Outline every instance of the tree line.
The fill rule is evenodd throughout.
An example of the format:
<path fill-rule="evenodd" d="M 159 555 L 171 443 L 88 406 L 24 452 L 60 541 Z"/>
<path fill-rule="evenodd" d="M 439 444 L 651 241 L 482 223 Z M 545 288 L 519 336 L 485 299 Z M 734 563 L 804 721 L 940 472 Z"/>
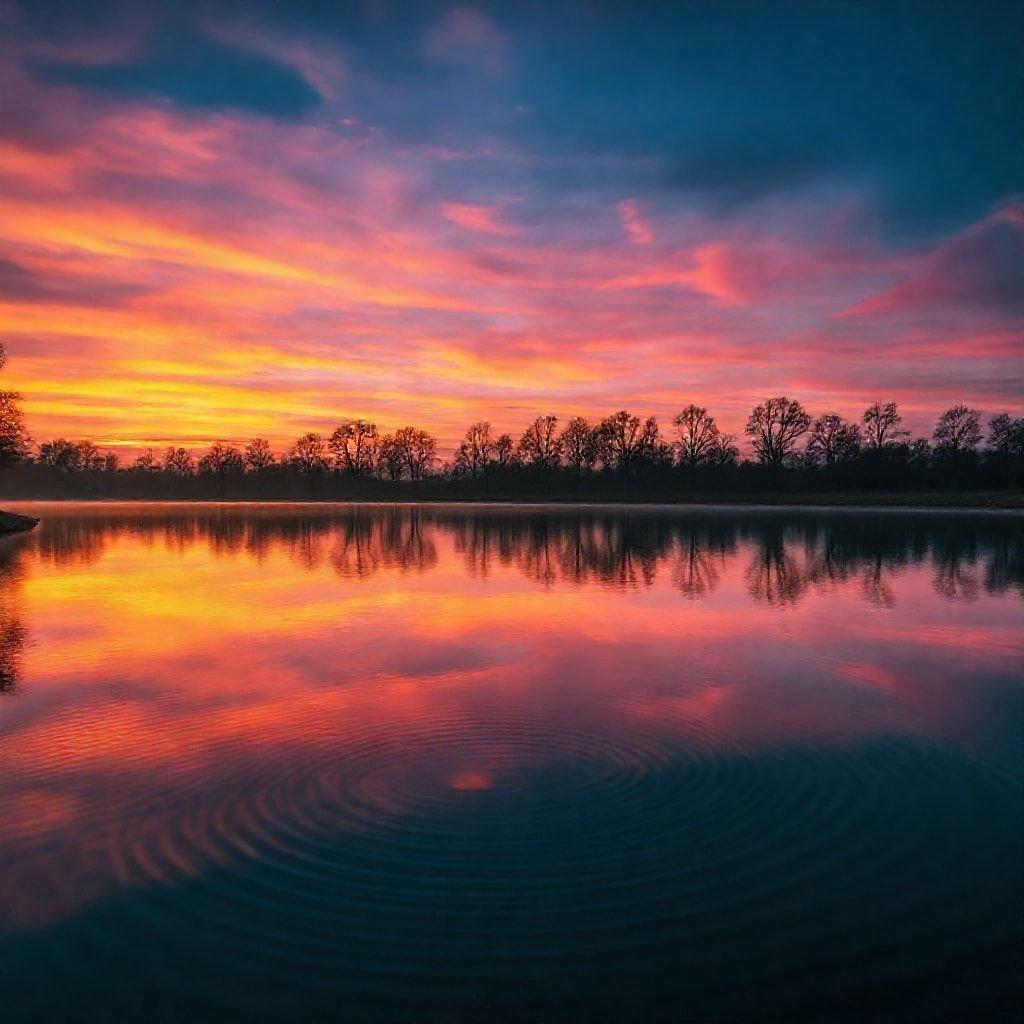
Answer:
<path fill-rule="evenodd" d="M 538 416 L 518 436 L 494 431 L 486 420 L 471 424 L 448 461 L 439 460 L 437 438 L 411 425 L 387 434 L 365 419 L 346 420 L 328 436 L 307 432 L 278 456 L 264 437 L 242 446 L 217 441 L 197 457 L 188 448 L 173 446 L 160 453 L 147 449 L 126 466 L 91 442 L 59 438 L 32 449 L 17 430 L 8 430 L 1 448 L 7 462 L 23 461 L 67 474 L 156 474 L 176 482 L 192 478 L 226 485 L 240 478 L 302 478 L 311 486 L 329 479 L 388 483 L 447 482 L 465 491 L 492 483 L 498 492 L 508 488 L 601 481 L 644 490 L 670 490 L 674 482 L 691 490 L 756 489 L 798 485 L 841 489 L 909 487 L 1020 488 L 1024 471 L 1024 418 L 1000 412 L 983 428 L 979 411 L 955 404 L 940 415 L 930 438 L 911 439 L 896 402 L 874 402 L 856 422 L 829 411 L 814 418 L 799 401 L 778 395 L 753 407 L 744 428 L 754 457 L 742 460 L 735 436 L 720 430 L 714 415 L 701 405 L 689 404 L 674 417 L 666 437 L 656 419 L 621 410 L 597 422 L 576 416 L 562 423 L 555 415 Z M 0 401 L 0 430 L 5 407 Z"/>

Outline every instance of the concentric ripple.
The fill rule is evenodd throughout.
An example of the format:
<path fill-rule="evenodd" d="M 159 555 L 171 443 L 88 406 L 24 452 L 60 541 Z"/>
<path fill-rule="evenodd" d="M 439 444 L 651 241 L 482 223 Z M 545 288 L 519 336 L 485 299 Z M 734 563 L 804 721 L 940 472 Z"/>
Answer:
<path fill-rule="evenodd" d="M 845 749 L 804 744 L 787 751 L 749 750 L 695 718 L 672 740 L 620 720 L 577 727 L 563 717 L 492 708 L 469 719 L 425 715 L 319 731 L 318 742 L 250 755 L 222 783 L 183 788 L 166 807 L 118 804 L 120 830 L 111 832 L 110 858 L 120 883 L 150 894 L 134 904 L 135 926 L 105 934 L 104 956 L 135 964 L 144 952 L 126 939 L 139 927 L 158 933 L 195 933 L 216 947 L 221 995 L 256 1019 L 268 1009 L 260 999 L 248 1004 L 245 981 L 259 962 L 261 981 L 301 976 L 307 998 L 347 990 L 374 1007 L 406 987 L 457 1009 L 466 997 L 466 971 L 483 975 L 490 990 L 508 993 L 550 977 L 555 962 L 564 978 L 602 963 L 649 977 L 672 964 L 691 988 L 745 945 L 762 957 L 749 973 L 786 968 L 786 949 L 858 948 L 868 914 L 872 928 L 892 946 L 913 946 L 913 934 L 935 909 L 935 879 L 963 871 L 962 856 L 934 843 L 945 814 L 982 822 L 986 815 L 1007 815 L 1014 786 L 978 763 L 894 738 Z M 1006 855 L 982 845 L 973 870 L 1006 871 Z M 947 910 L 970 924 L 974 913 L 967 889 L 953 890 Z M 178 996 L 209 994 L 210 980 L 176 977 Z M 83 982 L 70 960 L 57 966 L 71 985 Z M 176 883 L 191 878 L 187 898 L 172 898 Z"/>
<path fill-rule="evenodd" d="M 461 510 L 317 513 L 270 512 L 266 529 L 225 508 L 206 526 L 162 544 L 160 529 L 131 529 L 134 513 L 82 561 L 73 529 L 51 550 L 25 548 L 33 621 L 19 657 L 20 685 L 0 703 L 0 963 L 5 1022 L 309 1024 L 320 1022 L 804 1021 L 1019 1020 L 1024 876 L 1018 598 L 985 592 L 951 618 L 924 562 L 894 558 L 893 600 L 864 607 L 856 574 L 827 571 L 845 549 L 864 543 L 877 564 L 874 528 L 830 546 L 828 530 L 787 533 L 782 513 L 759 531 L 710 517 L 698 536 L 652 511 L 640 524 L 609 510 L 592 530 L 582 509 L 549 524 L 540 513 L 504 512 L 489 526 Z M 685 549 L 715 555 L 715 577 L 701 600 L 658 566 L 658 544 L 674 558 Z M 751 586 L 749 568 L 785 556 L 806 576 L 796 601 L 777 601 Z"/>

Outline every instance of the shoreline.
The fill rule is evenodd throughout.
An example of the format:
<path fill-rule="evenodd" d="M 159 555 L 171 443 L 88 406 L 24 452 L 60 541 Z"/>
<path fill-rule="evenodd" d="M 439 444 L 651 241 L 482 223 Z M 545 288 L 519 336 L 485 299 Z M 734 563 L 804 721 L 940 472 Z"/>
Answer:
<path fill-rule="evenodd" d="M 10 512 L 5 509 L 0 509 L 0 537 L 16 536 L 29 532 L 39 525 L 40 519 L 15 512 Z"/>
<path fill-rule="evenodd" d="M 635 508 L 657 511 L 782 511 L 805 512 L 891 512 L 908 514 L 939 513 L 1024 516 L 1024 495 L 992 494 L 863 496 L 824 496 L 801 494 L 789 496 L 752 497 L 730 497 L 669 501 L 653 499 L 602 499 L 482 497 L 478 498 L 349 498 L 337 499 L 315 498 L 199 498 L 148 497 L 142 498 L 3 498 L 4 506 L 157 506 L 249 506 L 257 507 L 379 506 L 529 508 L 541 507 L 594 509 Z M 0 521 L 0 536 L 30 531 L 38 521 L 13 512 L 26 523 L 17 529 L 4 531 Z"/>

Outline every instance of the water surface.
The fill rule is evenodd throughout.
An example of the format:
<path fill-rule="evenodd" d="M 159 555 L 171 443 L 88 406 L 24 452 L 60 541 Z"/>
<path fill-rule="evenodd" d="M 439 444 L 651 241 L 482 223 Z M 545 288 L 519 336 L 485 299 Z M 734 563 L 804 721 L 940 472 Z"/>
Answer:
<path fill-rule="evenodd" d="M 1024 939 L 1022 684 L 1024 673 L 1024 531 L 1019 517 L 774 511 L 371 506 L 19 505 L 45 519 L 35 534 L 0 543 L 0 974 L 7 1021 L 343 1021 L 1018 1020 L 1021 1011 L 1020 962 Z"/>

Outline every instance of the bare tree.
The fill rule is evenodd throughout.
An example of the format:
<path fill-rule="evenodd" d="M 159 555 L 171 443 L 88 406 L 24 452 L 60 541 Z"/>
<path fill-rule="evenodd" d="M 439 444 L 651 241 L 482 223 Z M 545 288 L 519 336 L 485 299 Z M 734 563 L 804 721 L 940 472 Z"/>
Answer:
<path fill-rule="evenodd" d="M 78 443 L 64 438 L 58 438 L 51 441 L 40 444 L 38 452 L 38 460 L 40 464 L 67 471 L 77 471 L 82 469 L 82 454 Z"/>
<path fill-rule="evenodd" d="M 275 459 L 269 441 L 263 438 L 253 438 L 246 447 L 244 455 L 245 468 L 250 473 L 261 473 L 266 471 L 274 465 Z"/>
<path fill-rule="evenodd" d="M 735 435 L 723 432 L 719 434 L 717 445 L 712 453 L 711 464 L 718 466 L 734 465 L 739 457 L 739 449 L 735 442 Z"/>
<path fill-rule="evenodd" d="M 642 422 L 640 418 L 623 409 L 601 421 L 595 433 L 598 460 L 608 467 L 623 470 L 629 470 L 645 451 L 653 446 L 657 438 L 657 423 L 651 418 Z"/>
<path fill-rule="evenodd" d="M 104 465 L 105 455 L 92 441 L 84 440 L 78 442 L 80 468 L 84 471 L 95 472 L 102 471 Z"/>
<path fill-rule="evenodd" d="M 826 413 L 814 420 L 806 447 L 807 456 L 815 464 L 831 466 L 852 461 L 859 453 L 861 445 L 861 436 L 859 426 L 834 413 Z"/>
<path fill-rule="evenodd" d="M 721 435 L 715 420 L 708 412 L 706 408 L 691 404 L 677 414 L 673 421 L 679 437 L 676 445 L 680 465 L 693 468 L 717 461 Z"/>
<path fill-rule="evenodd" d="M 519 450 L 524 462 L 551 468 L 558 465 L 561 443 L 557 431 L 557 417 L 552 414 L 537 417 L 527 428 L 520 439 Z"/>
<path fill-rule="evenodd" d="M 1021 467 L 1024 462 L 1024 417 L 1013 417 L 1006 413 L 1001 413 L 991 418 L 989 426 L 989 435 L 986 447 L 986 454 L 989 460 L 999 466 L 1004 474 L 1007 483 L 1011 483 L 1014 477 L 1019 479 Z"/>
<path fill-rule="evenodd" d="M 61 437 L 53 441 L 41 443 L 38 450 L 38 463 L 72 472 L 99 472 L 105 468 L 108 454 L 100 450 L 93 442 L 86 440 L 74 442 Z"/>
<path fill-rule="evenodd" d="M 152 448 L 147 448 L 140 453 L 136 458 L 133 464 L 133 469 L 143 472 L 154 472 L 158 467 L 156 461 L 155 454 Z"/>
<path fill-rule="evenodd" d="M 518 464 L 519 460 L 515 442 L 509 433 L 503 433 L 494 440 L 494 456 L 496 464 L 501 468 L 506 469 Z"/>
<path fill-rule="evenodd" d="M 991 418 L 989 424 L 989 435 L 986 447 L 987 451 L 993 455 L 1008 460 L 1015 457 L 1019 458 L 1024 456 L 1024 417 L 1013 417 L 1007 413 L 1000 413 Z"/>
<path fill-rule="evenodd" d="M 307 433 L 298 439 L 287 452 L 284 461 L 290 466 L 307 475 L 313 475 L 325 472 L 328 467 L 328 454 L 326 446 L 321 436 L 316 433 Z"/>
<path fill-rule="evenodd" d="M 577 476 L 581 476 L 584 470 L 593 469 L 597 456 L 597 447 L 595 433 L 586 419 L 582 417 L 574 417 L 568 421 L 560 436 L 560 446 L 562 458 L 568 468 L 574 471 Z"/>
<path fill-rule="evenodd" d="M 454 469 L 459 474 L 475 477 L 484 471 L 494 458 L 494 444 L 491 438 L 491 426 L 489 422 L 479 421 L 469 427 L 455 454 L 454 461 Z"/>
<path fill-rule="evenodd" d="M 406 470 L 411 480 L 419 480 L 430 473 L 437 459 L 437 440 L 426 431 L 411 427 L 405 427 L 396 432 L 395 438 Z"/>
<path fill-rule="evenodd" d="M 0 465 L 8 465 L 24 461 L 29 456 L 32 446 L 32 439 L 27 430 L 23 413 L 19 404 L 22 397 L 19 392 L 3 390 L 0 394 Z M 0 343 L 0 370 L 5 366 L 7 357 L 5 347 Z"/>
<path fill-rule="evenodd" d="M 373 471 L 376 461 L 379 436 L 376 425 L 361 419 L 345 421 L 334 431 L 328 442 L 328 447 L 334 457 L 336 467 L 357 476 L 366 475 Z"/>
<path fill-rule="evenodd" d="M 869 450 L 878 451 L 891 447 L 906 439 L 908 432 L 901 427 L 902 417 L 895 402 L 880 403 L 876 402 L 866 409 L 862 417 L 864 446 Z"/>
<path fill-rule="evenodd" d="M 1024 417 L 1016 418 L 1004 412 L 992 416 L 989 421 L 989 432 L 985 447 L 986 454 L 997 457 L 1008 458 L 1015 454 L 1024 454 Z"/>
<path fill-rule="evenodd" d="M 396 482 L 402 478 L 406 463 L 402 444 L 394 434 L 380 436 L 378 447 L 377 472 L 382 478 Z"/>
<path fill-rule="evenodd" d="M 0 466 L 25 461 L 31 451 L 32 439 L 28 432 L 22 411 L 18 403 L 21 399 L 20 392 L 0 391 Z"/>
<path fill-rule="evenodd" d="M 982 440 L 979 411 L 960 404 L 943 411 L 937 422 L 933 435 L 936 453 L 945 458 L 956 459 L 968 454 L 975 453 Z"/>
<path fill-rule="evenodd" d="M 236 447 L 220 442 L 215 442 L 205 454 L 198 460 L 197 471 L 201 474 L 213 475 L 223 477 L 242 474 L 244 470 L 244 463 L 243 456 Z"/>
<path fill-rule="evenodd" d="M 671 449 L 662 439 L 656 417 L 650 416 L 643 421 L 636 450 L 636 460 L 655 462 L 671 462 Z"/>
<path fill-rule="evenodd" d="M 192 476 L 196 470 L 194 459 L 190 451 L 183 447 L 171 447 L 167 448 L 164 454 L 161 467 L 164 471 L 180 477 Z"/>
<path fill-rule="evenodd" d="M 767 399 L 752 410 L 745 429 L 746 434 L 751 437 L 754 450 L 761 463 L 778 469 L 793 458 L 799 438 L 806 433 L 810 425 L 810 416 L 799 401 L 780 396 Z"/>

